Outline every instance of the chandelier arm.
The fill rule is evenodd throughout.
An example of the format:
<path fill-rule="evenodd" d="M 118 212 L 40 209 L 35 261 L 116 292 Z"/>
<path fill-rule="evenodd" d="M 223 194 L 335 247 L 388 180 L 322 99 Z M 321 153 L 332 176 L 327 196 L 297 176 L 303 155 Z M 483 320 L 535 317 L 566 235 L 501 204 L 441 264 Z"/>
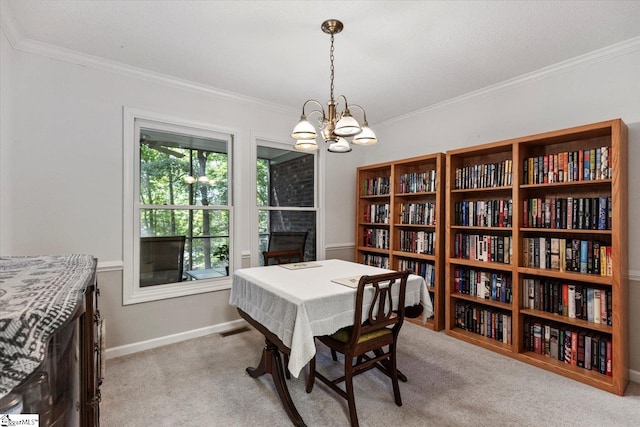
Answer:
<path fill-rule="evenodd" d="M 316 104 L 321 108 L 314 110 L 313 110 L 308 113 L 309 117 L 312 113 L 317 112 L 321 113 L 322 115 L 323 121 L 326 117 L 326 114 L 324 110 L 323 105 L 318 101 L 314 99 L 308 99 L 308 100 L 304 102 L 302 109 L 302 114 L 303 116 L 307 116 L 307 114 L 305 114 L 305 108 L 308 103 L 312 102 Z"/>
<path fill-rule="evenodd" d="M 367 123 L 366 112 L 364 109 L 364 108 L 357 104 L 351 104 L 351 107 L 356 107 L 360 109 L 362 111 L 363 115 L 363 123 Z M 346 102 L 346 99 L 345 100 Z"/>
<path fill-rule="evenodd" d="M 339 95 L 338 98 L 338 100 L 341 98 L 344 100 L 345 108 L 346 109 L 348 109 L 349 105 L 347 101 L 347 98 L 343 95 Z M 336 100 L 336 106 L 338 103 L 338 101 L 337 102 Z"/>

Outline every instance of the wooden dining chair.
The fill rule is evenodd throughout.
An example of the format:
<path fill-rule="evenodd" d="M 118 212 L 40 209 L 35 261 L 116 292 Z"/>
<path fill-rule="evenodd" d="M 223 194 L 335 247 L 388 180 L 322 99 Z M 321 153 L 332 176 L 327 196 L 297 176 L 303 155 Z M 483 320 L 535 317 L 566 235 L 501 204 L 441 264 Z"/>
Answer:
<path fill-rule="evenodd" d="M 356 291 L 354 325 L 339 330 L 331 335 L 316 337 L 333 351 L 344 354 L 344 375 L 335 379 L 329 379 L 316 370 L 316 358 L 311 359 L 306 389 L 307 394 L 311 392 L 316 378 L 347 400 L 352 427 L 358 426 L 358 422 L 353 387 L 353 377 L 376 367 L 391 379 L 395 401 L 398 406 L 403 406 L 399 388 L 396 358 L 396 345 L 399 332 L 404 320 L 404 306 L 407 278 L 411 272 L 403 271 L 361 277 Z M 369 306 L 364 306 L 364 296 L 369 293 L 374 294 Z M 393 311 L 392 295 L 398 295 L 397 309 Z M 343 390 L 337 385 L 342 382 L 346 383 Z"/>
<path fill-rule="evenodd" d="M 270 265 L 286 264 L 291 263 L 300 262 L 304 261 L 303 251 L 300 247 L 296 249 L 283 250 L 271 251 L 263 251 L 264 264 L 265 266 Z"/>

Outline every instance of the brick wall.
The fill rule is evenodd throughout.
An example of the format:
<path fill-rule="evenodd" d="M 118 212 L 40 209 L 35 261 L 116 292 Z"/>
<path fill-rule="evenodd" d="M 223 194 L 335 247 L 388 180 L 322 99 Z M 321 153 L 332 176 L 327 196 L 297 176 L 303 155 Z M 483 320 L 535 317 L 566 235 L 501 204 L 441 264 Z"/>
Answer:
<path fill-rule="evenodd" d="M 287 206 L 314 207 L 314 156 L 306 155 L 286 162 L 270 165 L 270 198 L 272 206 Z M 316 260 L 315 246 L 316 238 L 316 216 L 315 212 L 272 211 L 270 217 L 270 231 L 308 231 L 308 235 L 305 250 L 305 260 Z"/>

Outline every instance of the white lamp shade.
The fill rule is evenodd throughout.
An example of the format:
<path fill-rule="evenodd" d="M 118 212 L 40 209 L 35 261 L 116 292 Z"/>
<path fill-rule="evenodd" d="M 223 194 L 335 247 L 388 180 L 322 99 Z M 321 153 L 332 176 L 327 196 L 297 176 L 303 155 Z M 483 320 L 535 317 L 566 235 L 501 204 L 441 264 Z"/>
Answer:
<path fill-rule="evenodd" d="M 328 151 L 338 153 L 344 153 L 352 151 L 352 149 L 349 144 L 347 140 L 343 138 L 339 138 L 336 142 L 331 143 L 328 148 Z"/>
<path fill-rule="evenodd" d="M 186 176 L 184 176 L 183 179 L 187 184 L 194 184 L 192 183 L 196 182 L 196 178 L 192 176 L 188 175 Z"/>
<path fill-rule="evenodd" d="M 317 136 L 316 130 L 312 124 L 306 120 L 307 119 L 303 116 L 296 126 L 295 126 L 291 135 L 294 139 L 299 140 L 314 140 Z"/>
<path fill-rule="evenodd" d="M 349 113 L 345 112 L 340 120 L 338 121 L 334 130 L 334 134 L 345 137 L 346 136 L 352 136 L 358 134 L 361 130 L 359 123 Z"/>
<path fill-rule="evenodd" d="M 300 151 L 313 151 L 318 149 L 318 146 L 314 138 L 310 140 L 298 140 L 293 148 Z"/>
<path fill-rule="evenodd" d="M 358 134 L 354 136 L 352 142 L 358 145 L 371 145 L 377 143 L 377 138 L 374 132 L 366 125 L 362 126 L 362 131 Z"/>

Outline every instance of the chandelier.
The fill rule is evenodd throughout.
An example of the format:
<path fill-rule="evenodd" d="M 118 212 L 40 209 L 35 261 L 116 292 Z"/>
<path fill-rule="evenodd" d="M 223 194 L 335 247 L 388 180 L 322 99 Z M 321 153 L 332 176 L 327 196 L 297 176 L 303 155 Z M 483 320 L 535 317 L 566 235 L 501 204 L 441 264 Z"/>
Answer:
<path fill-rule="evenodd" d="M 330 34 L 331 38 L 330 57 L 330 99 L 327 103 L 327 112 L 319 101 L 312 99 L 305 101 L 302 108 L 302 114 L 298 123 L 294 128 L 291 136 L 296 140 L 295 149 L 306 151 L 317 150 L 318 146 L 316 142 L 317 134 L 315 127 L 307 120 L 306 107 L 310 102 L 320 107 L 309 112 L 308 116 L 318 113 L 318 123 L 323 139 L 328 145 L 328 151 L 332 152 L 343 153 L 353 150 L 347 138 L 351 138 L 351 143 L 359 145 L 370 145 L 378 142 L 375 134 L 368 126 L 365 109 L 356 104 L 348 104 L 346 97 L 341 94 L 338 98 L 344 99 L 344 109 L 338 113 L 338 102 L 334 97 L 334 35 L 340 33 L 343 28 L 342 22 L 334 19 L 323 21 L 321 28 L 324 33 Z M 363 121 L 361 125 L 351 114 L 349 107 L 356 107 L 362 111 Z"/>

